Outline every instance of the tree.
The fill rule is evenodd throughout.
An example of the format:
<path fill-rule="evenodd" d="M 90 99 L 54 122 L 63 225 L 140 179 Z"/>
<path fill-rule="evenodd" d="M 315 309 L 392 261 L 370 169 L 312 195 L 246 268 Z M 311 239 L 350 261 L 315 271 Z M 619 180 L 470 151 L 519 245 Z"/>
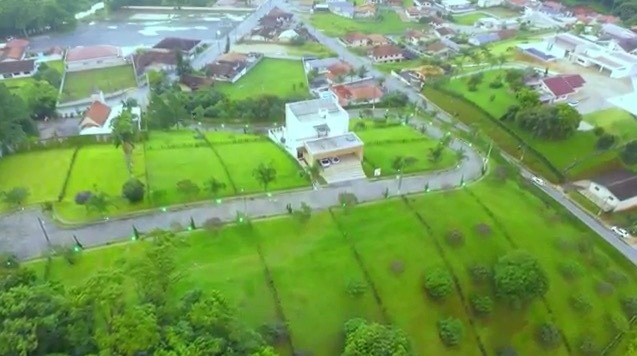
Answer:
<path fill-rule="evenodd" d="M 398 356 L 407 356 L 414 355 L 409 341 L 404 332 L 398 329 L 376 323 L 372 323 L 362 319 L 351 319 L 345 323 L 345 348 L 341 356 L 357 356 L 361 355 L 372 356 L 383 356 L 387 355 Z"/>
<path fill-rule="evenodd" d="M 536 331 L 536 340 L 543 348 L 548 349 L 554 349 L 558 347 L 561 343 L 561 335 L 559 329 L 554 324 L 547 322 L 539 325 Z"/>
<path fill-rule="evenodd" d="M 204 186 L 207 191 L 211 193 L 214 198 L 216 198 L 221 190 L 225 190 L 227 186 L 226 183 L 219 180 L 214 177 L 212 177 L 205 182 L 204 181 Z"/>
<path fill-rule="evenodd" d="M 435 299 L 439 300 L 443 299 L 452 293 L 454 287 L 452 278 L 448 271 L 441 268 L 437 268 L 426 273 L 424 279 L 424 286 L 426 291 L 429 296 Z"/>
<path fill-rule="evenodd" d="M 177 189 L 178 192 L 189 198 L 192 198 L 199 194 L 200 190 L 199 186 L 195 183 L 190 180 L 182 180 L 176 183 Z"/>
<path fill-rule="evenodd" d="M 85 205 L 87 213 L 91 211 L 94 211 L 100 214 L 104 214 L 112 205 L 111 199 L 106 193 L 102 192 L 94 192 L 86 202 Z"/>
<path fill-rule="evenodd" d="M 357 72 L 355 68 L 351 67 L 348 71 L 347 74 L 347 76 L 351 82 L 353 79 L 357 74 Z"/>
<path fill-rule="evenodd" d="M 359 67 L 357 72 L 358 72 L 359 79 L 360 78 L 365 78 L 367 76 L 368 72 L 367 68 L 363 65 Z"/>
<path fill-rule="evenodd" d="M 537 137 L 556 140 L 568 138 L 574 134 L 579 126 L 582 117 L 575 109 L 565 104 L 559 104 L 552 106 L 541 106 L 522 108 L 515 114 L 514 118 L 519 127 Z"/>
<path fill-rule="evenodd" d="M 276 169 L 271 164 L 261 163 L 253 170 L 253 175 L 256 180 L 263 186 L 264 191 L 267 191 L 268 185 L 276 180 L 277 173 Z"/>
<path fill-rule="evenodd" d="M 404 172 L 404 169 L 414 164 L 417 160 L 417 159 L 413 157 L 397 156 L 391 161 L 391 166 L 394 171 L 398 173 Z"/>
<path fill-rule="evenodd" d="M 185 106 L 178 94 L 172 91 L 168 91 L 161 95 L 156 94 L 152 94 L 147 111 L 147 116 L 150 128 L 153 128 L 166 130 L 174 127 L 182 120 L 183 120 L 189 116 L 185 109 Z"/>
<path fill-rule="evenodd" d="M 141 202 L 144 198 L 145 192 L 145 186 L 139 179 L 135 178 L 131 178 L 125 182 L 122 188 L 122 195 L 131 203 Z"/>
<path fill-rule="evenodd" d="M 31 113 L 31 116 L 36 119 L 43 119 L 49 117 L 54 117 L 57 115 L 56 108 L 58 96 L 58 90 L 50 84 L 45 81 L 30 81 L 25 85 L 20 87 L 20 94 L 25 101 Z"/>
<path fill-rule="evenodd" d="M 489 266 L 479 263 L 473 263 L 469 268 L 469 274 L 471 278 L 473 283 L 477 285 L 486 284 L 484 283 L 492 280 L 493 274 L 492 270 Z"/>
<path fill-rule="evenodd" d="M 479 316 L 485 316 L 489 314 L 493 311 L 494 305 L 493 300 L 488 296 L 473 295 L 475 296 L 470 297 L 470 302 L 472 310 Z"/>
<path fill-rule="evenodd" d="M 440 339 L 446 347 L 453 347 L 459 345 L 462 340 L 464 336 L 464 326 L 461 320 L 456 318 L 451 317 L 437 321 L 438 332 Z"/>
<path fill-rule="evenodd" d="M 529 254 L 523 251 L 514 251 L 498 259 L 497 263 L 494 267 L 494 277 L 495 289 L 497 297 L 514 307 L 519 307 L 526 303 L 530 302 L 545 295 L 549 287 L 549 281 L 545 272 L 537 260 Z"/>
<path fill-rule="evenodd" d="M 194 71 L 188 59 L 184 58 L 184 54 L 180 51 L 176 51 L 175 55 L 176 57 L 176 65 L 177 73 L 180 77 L 185 75 L 190 74 Z"/>
<path fill-rule="evenodd" d="M 44 81 L 51 85 L 54 88 L 59 88 L 61 84 L 62 77 L 61 73 L 54 68 L 47 66 L 46 62 L 40 64 L 36 73 L 33 77 L 36 81 Z"/>
<path fill-rule="evenodd" d="M 610 149 L 615 143 L 617 138 L 615 135 L 605 133 L 598 137 L 598 138 L 596 142 L 596 148 L 601 151 Z"/>
<path fill-rule="evenodd" d="M 17 207 L 23 205 L 26 201 L 30 194 L 29 189 L 22 187 L 16 187 L 1 193 L 2 198 L 3 202 L 11 206 Z"/>
<path fill-rule="evenodd" d="M 230 52 L 230 39 L 228 35 L 226 38 L 226 42 L 225 46 L 224 53 L 226 53 Z"/>
<path fill-rule="evenodd" d="M 137 129 L 131 109 L 127 109 L 114 119 L 111 125 L 112 130 L 111 137 L 113 138 L 113 142 L 116 148 L 120 148 L 121 146 L 125 158 L 127 170 L 129 177 L 132 177 L 132 154 L 135 147 L 135 141 L 137 133 Z"/>
<path fill-rule="evenodd" d="M 520 108 L 525 109 L 529 108 L 536 107 L 540 104 L 539 94 L 537 91 L 526 88 L 522 88 L 515 93 L 516 97 L 519 104 Z"/>
<path fill-rule="evenodd" d="M 21 97 L 10 92 L 8 88 L 2 83 L 0 83 L 0 148 L 11 148 L 16 144 L 23 142 L 27 138 L 27 134 L 35 134 L 37 131 L 31 119 L 32 116 L 28 107 Z"/>
<path fill-rule="evenodd" d="M 637 140 L 633 140 L 628 143 L 624 146 L 624 148 L 620 153 L 620 157 L 623 162 L 628 165 L 632 165 L 637 164 Z"/>

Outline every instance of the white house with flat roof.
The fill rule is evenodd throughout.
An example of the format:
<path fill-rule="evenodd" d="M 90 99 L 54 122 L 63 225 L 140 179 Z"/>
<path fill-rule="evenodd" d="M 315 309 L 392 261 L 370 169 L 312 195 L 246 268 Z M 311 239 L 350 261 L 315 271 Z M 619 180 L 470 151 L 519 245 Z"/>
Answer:
<path fill-rule="evenodd" d="M 361 163 L 363 159 L 363 142 L 355 133 L 349 131 L 349 114 L 333 98 L 321 98 L 285 104 L 285 127 L 269 130 L 269 137 L 282 146 L 300 162 L 310 165 L 319 164 L 322 168 L 322 175 L 328 183 L 332 183 L 355 179 L 365 178 Z"/>

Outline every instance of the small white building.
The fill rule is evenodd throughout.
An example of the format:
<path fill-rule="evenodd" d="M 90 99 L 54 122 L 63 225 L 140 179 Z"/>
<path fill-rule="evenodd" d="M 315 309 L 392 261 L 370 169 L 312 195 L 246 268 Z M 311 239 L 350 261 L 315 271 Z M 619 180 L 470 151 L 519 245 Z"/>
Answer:
<path fill-rule="evenodd" d="M 125 109 L 123 104 L 119 104 L 111 107 L 106 104 L 103 94 L 101 93 L 93 96 L 93 102 L 84 115 L 84 116 L 79 125 L 80 135 L 102 135 L 106 136 L 112 134 L 112 128 L 113 120 L 117 118 Z M 138 107 L 132 107 L 131 112 L 133 116 L 133 120 L 139 130 L 141 123 L 141 109 Z"/>
<path fill-rule="evenodd" d="M 591 180 L 588 187 L 583 193 L 603 211 L 622 211 L 637 206 L 637 173 L 622 169 L 608 173 L 604 175 Z"/>
<path fill-rule="evenodd" d="M 364 178 L 365 174 L 362 169 L 363 151 L 363 141 L 354 133 L 349 131 L 349 114 L 333 98 L 321 98 L 286 104 L 285 111 L 286 118 L 284 127 L 270 130 L 269 137 L 281 146 L 298 160 L 308 165 L 319 164 L 323 169 L 322 175 L 328 183 Z"/>
<path fill-rule="evenodd" d="M 129 63 L 122 53 L 121 48 L 109 45 L 95 45 L 97 46 L 76 47 L 68 50 L 65 57 L 65 67 L 67 72 L 79 71 L 125 65 Z"/>
<path fill-rule="evenodd" d="M 446 10 L 453 10 L 451 9 L 466 7 L 470 5 L 470 1 L 466 0 L 440 0 L 440 5 Z"/>

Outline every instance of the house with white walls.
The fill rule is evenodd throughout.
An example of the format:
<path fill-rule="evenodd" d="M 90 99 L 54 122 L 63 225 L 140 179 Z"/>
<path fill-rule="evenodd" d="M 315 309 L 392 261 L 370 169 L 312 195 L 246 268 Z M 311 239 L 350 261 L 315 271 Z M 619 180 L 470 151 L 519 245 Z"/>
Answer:
<path fill-rule="evenodd" d="M 587 189 L 580 191 L 587 197 L 604 211 L 623 211 L 637 206 L 637 174 L 631 171 L 625 169 L 621 169 L 605 173 L 605 174 L 591 179 L 588 183 Z"/>

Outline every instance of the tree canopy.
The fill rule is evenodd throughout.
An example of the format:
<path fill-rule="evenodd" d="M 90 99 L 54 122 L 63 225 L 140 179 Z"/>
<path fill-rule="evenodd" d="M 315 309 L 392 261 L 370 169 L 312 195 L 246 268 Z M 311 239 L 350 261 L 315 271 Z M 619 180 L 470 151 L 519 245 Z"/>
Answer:
<path fill-rule="evenodd" d="M 90 7 L 94 3 L 85 0 L 4 0 L 0 2 L 0 35 L 9 36 L 25 36 L 40 33 L 49 30 L 59 30 L 72 27 L 76 24 L 75 14 Z"/>
<path fill-rule="evenodd" d="M 546 273 L 535 258 L 529 254 L 523 251 L 514 251 L 500 258 L 497 262 L 494 268 L 494 279 L 496 295 L 501 299 L 515 307 L 521 306 L 522 304 L 530 302 L 545 295 L 549 288 L 549 281 Z"/>
<path fill-rule="evenodd" d="M 392 327 L 370 322 L 363 319 L 351 319 L 345 323 L 345 349 L 342 356 L 408 356 L 413 354 L 409 341 L 405 334 L 400 330 Z"/>

